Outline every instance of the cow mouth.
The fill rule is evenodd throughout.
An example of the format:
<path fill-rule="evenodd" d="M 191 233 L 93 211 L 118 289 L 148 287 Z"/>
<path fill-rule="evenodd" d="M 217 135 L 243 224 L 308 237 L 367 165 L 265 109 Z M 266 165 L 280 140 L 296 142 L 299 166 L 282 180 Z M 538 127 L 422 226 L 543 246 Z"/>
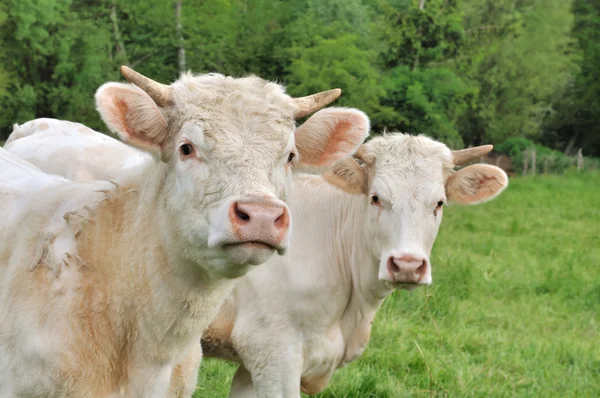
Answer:
<path fill-rule="evenodd" d="M 285 248 L 280 245 L 275 245 L 271 243 L 259 240 L 253 240 L 251 241 L 229 242 L 222 244 L 222 249 L 225 250 L 237 248 L 246 249 L 253 249 L 277 251 L 279 254 L 283 254 L 285 252 Z"/>
<path fill-rule="evenodd" d="M 247 242 L 243 242 L 227 243 L 222 245 L 222 249 L 227 249 L 236 247 L 249 248 L 267 249 L 272 250 L 277 250 L 279 249 L 275 246 L 271 244 L 265 242 L 259 241 L 245 241 Z"/>

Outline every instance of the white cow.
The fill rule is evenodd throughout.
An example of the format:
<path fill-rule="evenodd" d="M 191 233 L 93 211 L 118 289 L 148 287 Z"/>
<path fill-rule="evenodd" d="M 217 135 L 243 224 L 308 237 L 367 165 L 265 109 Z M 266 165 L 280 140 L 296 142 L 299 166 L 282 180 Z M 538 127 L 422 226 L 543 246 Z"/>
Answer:
<path fill-rule="evenodd" d="M 107 83 L 96 94 L 97 107 L 106 124 L 125 141 L 153 155 L 153 159 L 114 184 L 109 182 L 74 182 L 46 174 L 6 150 L 0 149 L 0 356 L 0 397 L 145 397 L 190 396 L 195 387 L 200 358 L 199 338 L 235 285 L 233 280 L 288 246 L 289 212 L 285 203 L 294 164 L 315 168 L 326 167 L 356 150 L 368 132 L 368 118 L 358 110 L 322 109 L 296 130 L 293 118 L 303 117 L 338 95 L 334 92 L 295 100 L 286 95 L 282 87 L 253 76 L 237 79 L 214 74 L 195 76 L 185 74 L 170 86 L 161 85 L 125 67 L 121 70 L 132 84 Z"/>
<path fill-rule="evenodd" d="M 308 394 L 318 393 L 326 387 L 335 370 L 359 357 L 370 339 L 372 321 L 385 298 L 395 289 L 407 289 L 430 284 L 433 278 L 430 255 L 446 203 L 474 204 L 495 198 L 508 184 L 507 174 L 495 166 L 476 164 L 454 172 L 453 167 L 489 152 L 491 145 L 452 152 L 444 145 L 423 136 L 390 134 L 372 139 L 362 147 L 357 155 L 361 164 L 350 158 L 341 162 L 327 176 L 299 176 L 294 179 L 290 209 L 295 221 L 291 249 L 286 257 L 274 258 L 242 278 L 203 337 L 204 355 L 235 361 L 240 364 L 231 386 L 231 397 L 299 397 L 301 390 Z"/>

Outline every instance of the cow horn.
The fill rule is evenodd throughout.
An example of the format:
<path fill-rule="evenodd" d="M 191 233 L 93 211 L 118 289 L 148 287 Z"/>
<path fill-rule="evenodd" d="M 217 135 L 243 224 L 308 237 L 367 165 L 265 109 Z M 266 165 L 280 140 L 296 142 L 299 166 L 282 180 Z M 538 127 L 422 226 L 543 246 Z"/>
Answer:
<path fill-rule="evenodd" d="M 493 145 L 485 145 L 481 146 L 473 147 L 460 150 L 456 150 L 452 151 L 453 161 L 455 165 L 460 165 L 468 162 L 472 160 L 477 159 L 487 154 L 493 149 Z"/>
<path fill-rule="evenodd" d="M 298 98 L 294 98 L 294 101 L 298 108 L 294 115 L 294 119 L 299 119 L 313 113 L 329 104 L 337 99 L 341 94 L 341 89 L 338 88 L 326 91 L 317 93 L 309 96 Z"/>
<path fill-rule="evenodd" d="M 373 165 L 375 161 L 375 158 L 371 155 L 366 155 L 366 149 L 363 143 L 356 151 L 353 156 L 354 159 L 360 161 L 359 163 L 367 165 Z"/>
<path fill-rule="evenodd" d="M 361 161 L 364 155 L 365 150 L 364 145 L 361 145 L 356 151 L 354 155 L 354 157 L 360 159 Z"/>
<path fill-rule="evenodd" d="M 131 83 L 133 83 L 149 95 L 159 107 L 166 107 L 173 104 L 173 96 L 172 89 L 170 86 L 162 84 L 148 78 L 128 67 L 123 64 L 120 69 L 122 75 Z"/>

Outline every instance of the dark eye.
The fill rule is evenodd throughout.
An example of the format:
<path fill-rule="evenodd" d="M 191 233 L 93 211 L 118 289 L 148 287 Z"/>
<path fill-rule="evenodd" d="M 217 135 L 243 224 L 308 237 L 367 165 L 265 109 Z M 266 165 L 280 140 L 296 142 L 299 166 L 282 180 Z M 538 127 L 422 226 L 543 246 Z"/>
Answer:
<path fill-rule="evenodd" d="M 433 212 L 434 216 L 437 216 L 438 210 L 440 210 L 442 207 L 444 203 L 444 201 L 438 201 L 437 203 L 437 207 L 435 208 Z"/>
<path fill-rule="evenodd" d="M 189 156 L 193 151 L 193 146 L 190 144 L 184 144 L 180 146 L 180 151 L 183 156 Z"/>
<path fill-rule="evenodd" d="M 372 195 L 371 198 L 371 203 L 375 205 L 380 204 L 379 199 L 377 195 Z"/>
<path fill-rule="evenodd" d="M 288 158 L 287 162 L 290 163 L 292 162 L 295 157 L 295 154 L 294 153 L 290 153 L 288 157 Z"/>

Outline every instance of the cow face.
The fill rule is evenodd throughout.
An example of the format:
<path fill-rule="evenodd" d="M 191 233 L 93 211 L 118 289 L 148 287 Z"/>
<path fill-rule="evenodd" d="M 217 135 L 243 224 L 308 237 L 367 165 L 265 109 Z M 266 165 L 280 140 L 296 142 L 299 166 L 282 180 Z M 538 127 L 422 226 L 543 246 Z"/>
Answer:
<path fill-rule="evenodd" d="M 359 149 L 357 156 L 362 161 L 360 166 L 354 159 L 347 159 L 338 163 L 326 177 L 331 183 L 349 192 L 364 195 L 367 236 L 373 236 L 373 240 L 369 242 L 374 257 L 379 259 L 378 279 L 388 287 L 411 288 L 421 285 L 429 285 L 432 281 L 432 265 L 430 261 L 431 252 L 447 203 L 472 204 L 481 203 L 497 196 L 508 185 L 508 178 L 500 168 L 488 165 L 473 165 L 454 172 L 454 166 L 491 151 L 491 145 L 453 152 L 444 145 L 426 137 L 397 134 L 391 134 L 372 139 Z"/>
<path fill-rule="evenodd" d="M 263 263 L 275 252 L 283 254 L 288 246 L 291 218 L 285 202 L 293 169 L 298 167 L 325 168 L 356 150 L 368 134 L 369 119 L 360 111 L 338 108 L 325 109 L 317 113 L 296 130 L 294 118 L 307 113 L 302 108 L 307 99 L 295 100 L 286 95 L 282 87 L 253 76 L 237 79 L 214 74 L 197 76 L 185 75 L 170 86 L 160 85 L 136 74 L 127 78 L 145 89 L 131 84 L 110 83 L 101 87 L 96 95 L 98 110 L 109 127 L 128 143 L 154 154 L 161 159 L 166 176 L 164 206 L 174 233 L 183 243 L 182 254 L 189 260 L 220 276 L 237 277 L 244 274 L 248 266 Z"/>

